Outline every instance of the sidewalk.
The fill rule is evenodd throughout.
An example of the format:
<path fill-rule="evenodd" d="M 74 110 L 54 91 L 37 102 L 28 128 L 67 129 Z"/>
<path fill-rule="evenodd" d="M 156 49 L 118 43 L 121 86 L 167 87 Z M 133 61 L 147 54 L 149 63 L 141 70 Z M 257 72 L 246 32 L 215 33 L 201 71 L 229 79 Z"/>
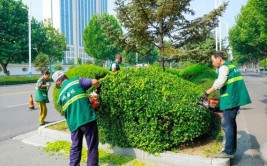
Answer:
<path fill-rule="evenodd" d="M 187 166 L 192 166 L 196 165 L 201 166 L 206 166 L 210 165 L 215 166 L 228 166 L 230 163 L 229 159 L 215 159 L 207 158 L 196 156 L 182 154 L 178 154 L 171 152 L 161 153 L 159 157 L 154 156 L 143 151 L 137 149 L 127 148 L 111 147 L 110 145 L 106 145 L 100 144 L 99 148 L 109 152 L 119 154 L 132 156 L 140 160 L 147 161 L 150 165 L 157 166 L 166 166 L 170 165 Z M 70 141 L 70 135 L 64 132 L 57 131 L 45 128 L 47 126 L 42 126 L 37 130 L 33 131 L 13 138 L 13 140 L 20 141 L 27 144 L 40 147 L 44 147 L 47 142 L 52 142 L 58 140 L 65 140 Z M 67 162 L 69 159 L 63 161 L 61 162 Z M 85 145 L 85 140 L 84 143 Z"/>

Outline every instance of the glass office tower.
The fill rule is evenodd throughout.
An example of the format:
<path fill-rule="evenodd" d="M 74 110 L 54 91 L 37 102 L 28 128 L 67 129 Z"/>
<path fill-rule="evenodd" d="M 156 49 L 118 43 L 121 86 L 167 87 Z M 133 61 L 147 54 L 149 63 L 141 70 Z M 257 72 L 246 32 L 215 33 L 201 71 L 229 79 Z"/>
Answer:
<path fill-rule="evenodd" d="M 44 18 L 52 19 L 51 20 L 54 27 L 60 30 L 60 32 L 66 35 L 66 40 L 68 48 L 65 58 L 62 63 L 69 64 L 71 61 L 77 64 L 77 59 L 79 56 L 84 64 L 90 57 L 85 53 L 84 48 L 84 42 L 82 38 L 83 33 L 85 28 L 94 14 L 102 14 L 103 12 L 107 12 L 107 0 L 43 0 L 43 14 Z"/>

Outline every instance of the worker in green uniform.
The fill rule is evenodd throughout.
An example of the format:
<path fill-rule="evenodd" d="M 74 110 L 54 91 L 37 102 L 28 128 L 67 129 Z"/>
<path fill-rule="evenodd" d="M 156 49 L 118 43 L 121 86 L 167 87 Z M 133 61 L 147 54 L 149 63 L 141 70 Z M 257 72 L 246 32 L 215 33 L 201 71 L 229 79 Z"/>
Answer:
<path fill-rule="evenodd" d="M 45 121 L 44 121 L 47 115 L 47 110 L 46 103 L 49 103 L 48 95 L 48 91 L 51 84 L 48 81 L 50 74 L 50 72 L 49 71 L 45 71 L 42 76 L 38 80 L 35 87 L 36 91 L 35 100 L 38 104 L 40 110 L 39 113 L 39 124 L 40 126 L 45 124 Z"/>
<path fill-rule="evenodd" d="M 225 135 L 225 141 L 224 150 L 220 153 L 214 157 L 221 158 L 234 158 L 234 153 L 236 152 L 237 144 L 237 130 L 236 119 L 237 113 L 241 105 L 242 106 L 251 103 L 251 100 L 249 95 L 245 84 L 240 72 L 231 62 L 227 61 L 223 53 L 224 52 L 216 52 L 211 55 L 212 65 L 217 68 L 217 74 L 218 76 L 211 88 L 204 93 L 201 98 L 203 100 L 207 98 L 209 94 L 213 93 L 217 90 L 220 90 L 220 109 L 223 115 L 222 120 L 222 127 L 224 131 Z"/>
<path fill-rule="evenodd" d="M 119 65 L 122 61 L 122 57 L 119 53 L 118 55 L 117 53 L 115 61 L 112 63 L 111 63 L 110 67 L 110 71 L 115 72 L 120 70 L 120 66 Z"/>

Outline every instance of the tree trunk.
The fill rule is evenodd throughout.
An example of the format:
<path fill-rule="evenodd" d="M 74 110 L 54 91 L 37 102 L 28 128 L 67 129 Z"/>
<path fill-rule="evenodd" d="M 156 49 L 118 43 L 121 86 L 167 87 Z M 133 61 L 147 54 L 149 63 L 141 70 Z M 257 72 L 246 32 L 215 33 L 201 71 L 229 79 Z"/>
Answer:
<path fill-rule="evenodd" d="M 9 71 L 7 69 L 7 65 L 9 64 L 5 64 L 1 62 L 0 63 L 3 69 L 5 75 L 8 76 L 10 75 Z"/>
<path fill-rule="evenodd" d="M 163 71 L 165 71 L 164 59 L 163 55 L 164 51 L 164 46 L 163 39 L 164 41 L 163 27 L 163 21 L 161 21 L 160 26 L 160 54 L 161 60 L 160 60 L 162 68 L 163 68 Z"/>
<path fill-rule="evenodd" d="M 163 71 L 165 71 L 165 62 L 164 57 L 161 57 L 160 63 L 162 67 Z"/>

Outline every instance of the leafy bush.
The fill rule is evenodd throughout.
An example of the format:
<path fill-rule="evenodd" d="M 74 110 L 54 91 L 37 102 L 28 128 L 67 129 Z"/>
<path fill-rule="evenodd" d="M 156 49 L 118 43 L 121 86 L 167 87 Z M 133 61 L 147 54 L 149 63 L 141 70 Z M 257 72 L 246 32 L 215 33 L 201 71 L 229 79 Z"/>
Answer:
<path fill-rule="evenodd" d="M 217 77 L 215 71 L 211 69 L 207 70 L 205 72 L 198 75 L 188 80 L 190 80 L 190 81 L 199 85 L 200 85 L 206 89 L 210 88 L 212 85 L 214 81 Z"/>
<path fill-rule="evenodd" d="M 21 84 L 32 83 L 36 83 L 38 79 L 41 76 L 31 76 L 33 77 L 25 76 L 0 76 L 0 85 L 10 85 Z"/>
<path fill-rule="evenodd" d="M 181 72 L 181 70 L 179 69 L 173 68 L 170 68 L 166 69 L 166 71 L 167 72 L 174 75 L 179 76 Z"/>
<path fill-rule="evenodd" d="M 102 94 L 102 102 L 98 120 L 100 137 L 100 141 L 103 143 L 107 142 L 122 147 L 133 147 L 142 149 L 154 153 L 172 149 L 185 142 L 200 136 L 210 131 L 211 127 L 211 113 L 198 107 L 196 103 L 200 96 L 204 90 L 200 87 L 179 77 L 173 75 L 162 71 L 162 69 L 149 67 L 145 68 L 124 70 L 107 76 L 100 81 L 104 83 Z"/>
<path fill-rule="evenodd" d="M 24 66 L 22 69 L 23 72 L 26 72 L 27 70 L 26 66 L 25 68 Z"/>
<path fill-rule="evenodd" d="M 205 90 L 211 87 L 214 81 L 217 77 L 217 76 L 214 69 L 209 68 L 208 66 L 198 65 L 195 65 L 188 67 L 184 69 L 181 73 L 181 77 L 190 81 L 198 85 L 199 85 L 205 89 Z M 214 93 L 213 92 L 212 96 L 218 97 L 218 92 Z"/>
<path fill-rule="evenodd" d="M 207 71 L 211 69 L 207 66 L 196 64 L 197 65 L 193 65 L 186 68 L 182 71 L 180 75 L 181 75 L 182 78 L 190 80 L 192 78 L 194 78 L 201 74 L 206 72 Z"/>
<path fill-rule="evenodd" d="M 68 78 L 80 77 L 87 78 L 92 78 L 99 79 L 105 77 L 109 72 L 108 70 L 101 67 L 95 66 L 96 65 L 91 65 L 85 64 L 87 65 L 75 66 L 71 67 L 65 74 L 69 77 Z M 53 99 L 55 108 L 59 111 L 62 116 L 63 114 L 60 109 L 56 102 L 58 98 L 59 93 L 59 89 L 55 88 L 54 87 L 53 95 Z"/>

